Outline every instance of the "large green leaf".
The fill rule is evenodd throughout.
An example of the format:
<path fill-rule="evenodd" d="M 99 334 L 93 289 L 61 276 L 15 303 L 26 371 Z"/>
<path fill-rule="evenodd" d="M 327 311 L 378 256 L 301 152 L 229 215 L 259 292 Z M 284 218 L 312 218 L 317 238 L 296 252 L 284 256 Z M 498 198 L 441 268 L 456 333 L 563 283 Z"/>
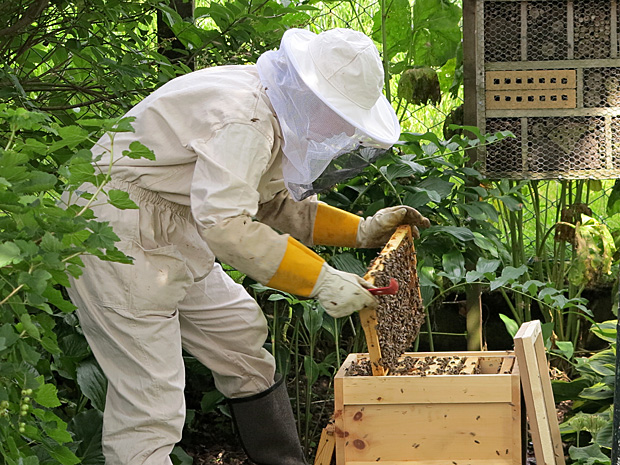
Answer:
<path fill-rule="evenodd" d="M 373 17 L 373 33 L 372 37 L 378 44 L 383 44 L 383 32 L 385 32 L 386 38 L 386 47 L 382 50 L 389 60 L 398 53 L 407 51 L 411 36 L 411 9 L 409 0 L 385 0 L 386 5 L 385 28 L 382 27 L 382 13 L 380 8 Z"/>
<path fill-rule="evenodd" d="M 414 52 L 413 63 L 417 66 L 441 67 L 449 60 L 456 57 L 461 40 L 461 30 L 460 26 L 461 14 L 461 8 L 448 0 L 416 0 L 413 4 L 413 42 Z"/>
<path fill-rule="evenodd" d="M 101 369 L 94 359 L 90 359 L 79 364 L 77 368 L 77 382 L 84 395 L 90 399 L 94 407 L 102 411 L 104 410 L 107 387 L 107 380 Z"/>
<path fill-rule="evenodd" d="M 82 465 L 105 465 L 105 459 L 102 452 L 101 438 L 103 421 L 103 413 L 95 409 L 90 409 L 82 412 L 74 417 L 69 425 L 69 430 L 73 433 L 76 443 L 79 444 L 76 451 L 76 455 L 80 458 Z"/>

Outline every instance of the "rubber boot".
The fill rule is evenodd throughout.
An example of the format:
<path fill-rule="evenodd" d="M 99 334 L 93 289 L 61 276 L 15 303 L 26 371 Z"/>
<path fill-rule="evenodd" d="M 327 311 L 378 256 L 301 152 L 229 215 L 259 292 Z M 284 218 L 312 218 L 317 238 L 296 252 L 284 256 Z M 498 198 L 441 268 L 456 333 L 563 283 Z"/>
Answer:
<path fill-rule="evenodd" d="M 249 459 L 258 465 L 306 465 L 306 463 L 297 432 L 295 421 L 291 405 L 283 378 L 277 375 L 275 384 L 268 390 L 250 397 L 235 399 L 229 399 L 230 410 L 242 445 Z"/>

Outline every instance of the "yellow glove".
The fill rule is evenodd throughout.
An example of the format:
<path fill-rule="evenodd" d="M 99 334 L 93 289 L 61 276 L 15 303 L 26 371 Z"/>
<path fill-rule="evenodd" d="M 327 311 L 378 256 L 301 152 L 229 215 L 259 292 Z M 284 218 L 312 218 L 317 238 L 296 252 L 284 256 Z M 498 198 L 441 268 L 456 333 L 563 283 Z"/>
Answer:
<path fill-rule="evenodd" d="M 313 232 L 313 243 L 323 245 L 332 245 L 345 247 L 376 248 L 384 246 L 398 226 L 405 224 L 411 225 L 414 238 L 420 237 L 418 227 L 427 228 L 431 222 L 410 206 L 399 206 L 384 208 L 371 217 L 363 218 L 328 205 L 320 203 L 317 208 Z"/>

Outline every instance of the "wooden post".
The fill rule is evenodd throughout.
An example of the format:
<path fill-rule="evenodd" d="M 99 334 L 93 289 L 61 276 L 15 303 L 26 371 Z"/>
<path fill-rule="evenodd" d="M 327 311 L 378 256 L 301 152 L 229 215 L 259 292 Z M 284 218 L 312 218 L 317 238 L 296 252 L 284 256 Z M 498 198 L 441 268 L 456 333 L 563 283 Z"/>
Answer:
<path fill-rule="evenodd" d="M 471 284 L 466 287 L 466 317 L 467 339 L 467 351 L 479 351 L 483 349 L 482 334 L 482 316 L 481 293 L 481 286 L 478 284 Z"/>

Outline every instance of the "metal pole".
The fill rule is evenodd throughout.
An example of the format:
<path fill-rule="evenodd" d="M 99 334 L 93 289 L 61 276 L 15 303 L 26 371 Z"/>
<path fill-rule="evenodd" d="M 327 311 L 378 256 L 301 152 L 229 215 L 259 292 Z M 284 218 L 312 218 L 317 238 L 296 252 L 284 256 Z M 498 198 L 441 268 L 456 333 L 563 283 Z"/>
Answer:
<path fill-rule="evenodd" d="M 620 348 L 620 327 L 617 323 L 616 354 L 615 381 L 613 416 L 612 457 L 611 461 L 612 465 L 620 465 L 620 384 L 620 357 L 618 357 L 618 351 Z M 620 281 L 619 283 L 618 289 L 619 309 L 619 315 L 620 313 Z"/>

